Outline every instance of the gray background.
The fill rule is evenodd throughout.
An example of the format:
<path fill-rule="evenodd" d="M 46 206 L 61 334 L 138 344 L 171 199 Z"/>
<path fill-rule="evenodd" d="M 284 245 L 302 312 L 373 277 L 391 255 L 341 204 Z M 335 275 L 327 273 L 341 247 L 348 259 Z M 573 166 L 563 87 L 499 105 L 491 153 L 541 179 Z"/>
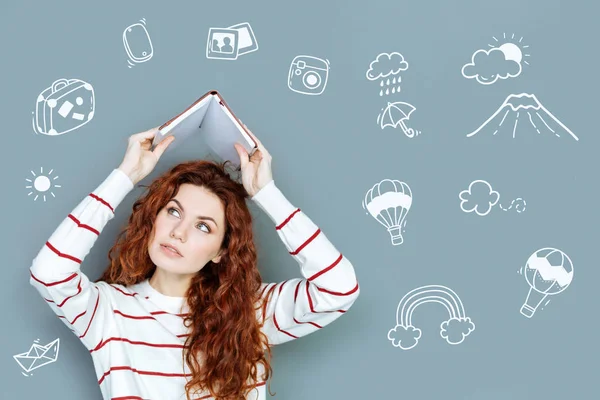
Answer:
<path fill-rule="evenodd" d="M 124 2 L 28 1 L 0 5 L 3 83 L 0 109 L 3 125 L 3 185 L 1 242 L 4 268 L 0 294 L 4 309 L 0 362 L 3 398 L 101 399 L 90 355 L 29 285 L 30 262 L 63 218 L 121 162 L 129 135 L 161 124 L 209 89 L 219 89 L 232 108 L 262 141 L 273 156 L 273 176 L 286 196 L 315 222 L 355 266 L 362 294 L 348 313 L 322 331 L 275 348 L 273 387 L 279 399 L 441 399 L 464 400 L 593 398 L 597 396 L 598 331 L 598 157 L 598 8 L 587 1 L 530 0 L 478 1 L 343 1 L 263 2 L 131 1 Z M 459 295 L 477 328 L 461 345 L 450 346 L 439 335 L 439 324 L 448 317 L 439 305 L 420 306 L 412 322 L 424 332 L 417 346 L 407 352 L 394 347 L 385 335 L 395 324 L 397 302 L 410 290 L 430 283 L 448 286 Z M 91 83 L 96 91 L 96 116 L 85 127 L 58 137 L 34 134 L 30 116 L 38 94 L 58 78 L 79 78 Z M 498 108 L 509 93 L 530 92 L 581 139 L 483 137 L 465 138 Z M 532 252 L 542 247 L 556 247 L 570 255 L 576 273 L 571 285 L 529 320 L 518 313 L 529 288 L 519 270 Z M 531 55 L 520 76 L 485 86 L 464 78 L 460 71 L 473 53 L 504 33 L 522 36 Z M 409 183 L 414 201 L 407 218 L 404 245 L 392 246 L 387 231 L 361 208 L 366 191 L 385 177 Z M 278 281 L 301 275 L 296 263 L 287 253 L 267 217 L 252 205 L 264 281 Z M 250 21 L 260 49 L 232 61 L 206 59 L 205 51 L 208 28 L 223 27 Z M 505 199 L 523 197 L 528 203 L 524 213 L 493 211 L 486 218 L 460 211 L 458 195 L 473 179 L 486 179 Z M 287 75 L 291 59 L 301 53 L 329 59 L 332 68 L 325 92 L 319 96 L 305 96 L 287 89 Z M 402 73 L 402 94 L 379 98 L 377 83 L 366 80 L 365 71 L 380 52 L 402 52 L 410 67 Z M 124 201 L 82 265 L 83 271 L 95 280 L 108 263 L 106 255 L 141 189 L 136 189 Z M 151 60 L 128 69 L 121 37 L 124 28 L 144 17 L 156 52 Z M 381 131 L 374 119 L 386 100 L 413 103 L 412 126 L 424 132 L 413 140 L 390 128 Z M 26 351 L 36 338 L 43 344 L 61 338 L 59 359 L 26 377 L 11 356 Z M 27 196 L 25 177 L 53 168 L 62 185 L 46 203 Z M 145 183 L 177 162 L 200 156 L 201 150 L 193 145 L 166 154 Z"/>

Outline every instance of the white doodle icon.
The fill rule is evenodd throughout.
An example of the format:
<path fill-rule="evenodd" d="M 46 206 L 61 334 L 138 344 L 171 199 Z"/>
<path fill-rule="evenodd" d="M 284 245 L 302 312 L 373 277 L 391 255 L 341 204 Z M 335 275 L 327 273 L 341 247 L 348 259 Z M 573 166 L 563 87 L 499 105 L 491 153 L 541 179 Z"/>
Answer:
<path fill-rule="evenodd" d="M 62 78 L 55 81 L 52 85 L 41 92 L 38 96 L 36 102 L 35 111 L 33 111 L 32 125 L 36 134 L 43 134 L 51 136 L 61 135 L 79 128 L 92 120 L 95 112 L 95 96 L 93 86 L 85 81 L 78 79 L 64 79 Z"/>
<path fill-rule="evenodd" d="M 59 348 L 60 342 L 58 338 L 44 346 L 34 343 L 30 347 L 29 351 L 14 355 L 13 357 L 23 370 L 23 375 L 28 376 L 26 373 L 30 373 L 34 370 L 43 366 L 53 363 L 57 360 L 59 353 Z M 34 341 L 39 343 L 39 340 Z"/>
<path fill-rule="evenodd" d="M 380 80 L 380 96 L 393 94 L 401 91 L 400 82 L 401 84 L 401 77 L 399 73 L 408 69 L 408 62 L 406 62 L 403 55 L 397 52 L 393 52 L 391 53 L 382 53 L 377 56 L 375 60 L 371 62 L 367 71 L 366 76 L 368 80 Z M 390 76 L 392 77 L 390 82 Z"/>
<path fill-rule="evenodd" d="M 362 204 L 363 208 L 367 210 L 369 214 L 381 224 L 385 226 L 391 237 L 391 241 L 393 245 L 399 245 L 403 243 L 402 231 L 406 225 L 406 217 L 412 205 L 412 193 L 410 187 L 405 183 L 398 180 L 384 179 L 368 190 Z"/>
<path fill-rule="evenodd" d="M 128 67 L 131 68 L 136 64 L 145 62 L 151 59 L 154 53 L 152 42 L 145 26 L 146 22 L 144 18 L 138 23 L 133 24 L 124 29 L 122 37 L 124 47 L 128 57 Z"/>
<path fill-rule="evenodd" d="M 430 303 L 438 303 L 444 306 L 448 312 L 450 318 L 440 324 L 440 334 L 449 344 L 454 345 L 462 343 L 467 336 L 475 329 L 475 325 L 470 318 L 466 316 L 462 302 L 455 292 L 447 287 L 439 285 L 429 285 L 414 289 L 406 294 L 398 304 L 395 327 L 388 331 L 387 338 L 392 342 L 393 346 L 405 350 L 413 349 L 417 344 L 421 336 L 421 330 L 412 325 L 412 316 L 417 307 L 423 304 Z"/>
<path fill-rule="evenodd" d="M 320 95 L 325 90 L 329 75 L 330 65 L 329 60 L 306 55 L 299 55 L 294 58 L 290 65 L 288 76 L 288 87 L 295 92 L 308 95 Z"/>
<path fill-rule="evenodd" d="M 461 70 L 463 76 L 468 79 L 476 79 L 477 82 L 484 85 L 490 85 L 494 83 L 499 79 L 506 79 L 516 77 L 520 75 L 522 70 L 522 63 L 530 65 L 524 58 L 529 57 L 529 54 L 522 51 L 530 46 L 521 44 L 523 38 L 521 37 L 518 41 L 514 41 L 515 34 L 508 40 L 505 33 L 502 39 L 502 44 L 488 44 L 492 48 L 488 50 L 482 49 L 478 50 L 472 55 L 470 63 L 465 64 Z M 494 37 L 493 39 L 499 43 L 500 41 Z"/>
<path fill-rule="evenodd" d="M 570 258 L 562 251 L 558 249 L 549 247 L 540 249 L 533 253 L 529 258 L 525 266 L 519 269 L 519 274 L 525 275 L 526 280 L 530 287 L 525 301 L 520 310 L 521 314 L 528 318 L 532 317 L 542 302 L 549 296 L 557 295 L 566 289 L 572 282 L 574 273 L 573 264 Z M 548 305 L 549 300 L 544 305 Z"/>
<path fill-rule="evenodd" d="M 526 135 L 549 136 L 561 137 L 561 135 L 574 138 L 577 142 L 579 138 L 541 104 L 535 95 L 525 93 L 509 95 L 495 113 L 489 118 L 478 128 L 474 131 L 468 134 L 467 137 L 472 137 L 482 132 L 494 136 L 500 134 L 506 133 L 515 138 L 518 132 L 520 136 Z"/>
<path fill-rule="evenodd" d="M 254 33 L 249 22 L 245 22 L 226 28 L 209 28 L 206 51 L 206 57 L 210 59 L 236 60 L 238 56 L 250 53 L 258 50 L 258 44 Z"/>
<path fill-rule="evenodd" d="M 466 213 L 476 212 L 475 213 L 480 216 L 486 216 L 497 203 L 501 210 L 506 211 L 513 209 L 518 213 L 525 211 L 526 207 L 526 201 L 520 197 L 512 200 L 508 207 L 503 207 L 499 202 L 500 196 L 499 192 L 493 190 L 491 185 L 486 180 L 475 180 L 470 183 L 468 188 L 459 192 L 460 208 Z"/>
<path fill-rule="evenodd" d="M 50 191 L 49 193 L 52 197 L 56 197 L 53 191 L 51 191 L 52 188 L 61 188 L 61 184 L 60 186 L 52 182 L 59 178 L 57 176 L 51 177 L 53 170 L 46 174 L 43 173 L 43 168 L 40 168 L 40 176 L 36 175 L 33 171 L 30 171 L 35 178 L 34 180 L 27 178 L 25 180 L 30 183 L 24 187 L 28 189 L 33 189 L 27 194 L 30 196 L 35 193 L 34 201 L 36 201 L 40 195 L 43 196 L 44 203 L 46 200 L 46 192 Z"/>
<path fill-rule="evenodd" d="M 388 102 L 387 106 L 383 108 L 377 118 L 377 122 L 382 129 L 388 126 L 394 128 L 400 127 L 402 131 L 407 137 L 412 138 L 419 135 L 421 132 L 412 128 L 407 127 L 405 121 L 409 121 L 411 113 L 416 110 L 415 107 L 408 103 L 404 102 L 393 102 L 395 103 Z"/>

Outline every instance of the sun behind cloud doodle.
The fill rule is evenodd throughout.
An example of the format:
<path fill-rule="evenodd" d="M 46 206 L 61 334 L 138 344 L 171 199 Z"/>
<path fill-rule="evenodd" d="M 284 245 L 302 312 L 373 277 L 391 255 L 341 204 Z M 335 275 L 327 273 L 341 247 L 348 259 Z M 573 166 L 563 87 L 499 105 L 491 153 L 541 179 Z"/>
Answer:
<path fill-rule="evenodd" d="M 489 44 L 490 50 L 480 49 L 474 52 L 471 58 L 471 61 L 463 66 L 461 71 L 463 76 L 468 79 L 474 79 L 479 83 L 485 85 L 490 85 L 494 83 L 499 79 L 506 79 L 516 77 L 520 75 L 524 64 L 529 65 L 527 59 L 530 55 L 525 50 L 530 46 L 522 44 L 522 37 L 518 40 L 514 40 L 515 36 L 513 33 L 509 40 L 504 33 L 501 41 L 494 37 L 495 44 Z"/>

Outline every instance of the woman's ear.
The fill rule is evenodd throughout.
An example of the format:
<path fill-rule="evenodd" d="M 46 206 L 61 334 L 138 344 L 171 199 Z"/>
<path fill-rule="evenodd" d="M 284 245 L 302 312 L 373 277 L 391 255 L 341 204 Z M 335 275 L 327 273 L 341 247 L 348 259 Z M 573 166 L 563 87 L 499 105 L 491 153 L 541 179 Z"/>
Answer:
<path fill-rule="evenodd" d="M 211 261 L 216 264 L 219 263 L 225 252 L 225 250 L 221 249 L 217 254 Z"/>

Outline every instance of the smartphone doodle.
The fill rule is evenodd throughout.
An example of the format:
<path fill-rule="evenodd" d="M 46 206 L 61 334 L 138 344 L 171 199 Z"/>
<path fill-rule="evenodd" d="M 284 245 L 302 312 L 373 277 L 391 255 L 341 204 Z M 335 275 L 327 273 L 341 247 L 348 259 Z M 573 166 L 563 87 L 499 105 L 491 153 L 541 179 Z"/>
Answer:
<path fill-rule="evenodd" d="M 145 26 L 145 19 L 142 19 L 140 23 L 136 23 L 129 26 L 123 31 L 123 43 L 129 59 L 128 62 L 130 68 L 138 63 L 146 62 L 152 58 L 153 54 L 153 46 L 148 32 Z"/>

